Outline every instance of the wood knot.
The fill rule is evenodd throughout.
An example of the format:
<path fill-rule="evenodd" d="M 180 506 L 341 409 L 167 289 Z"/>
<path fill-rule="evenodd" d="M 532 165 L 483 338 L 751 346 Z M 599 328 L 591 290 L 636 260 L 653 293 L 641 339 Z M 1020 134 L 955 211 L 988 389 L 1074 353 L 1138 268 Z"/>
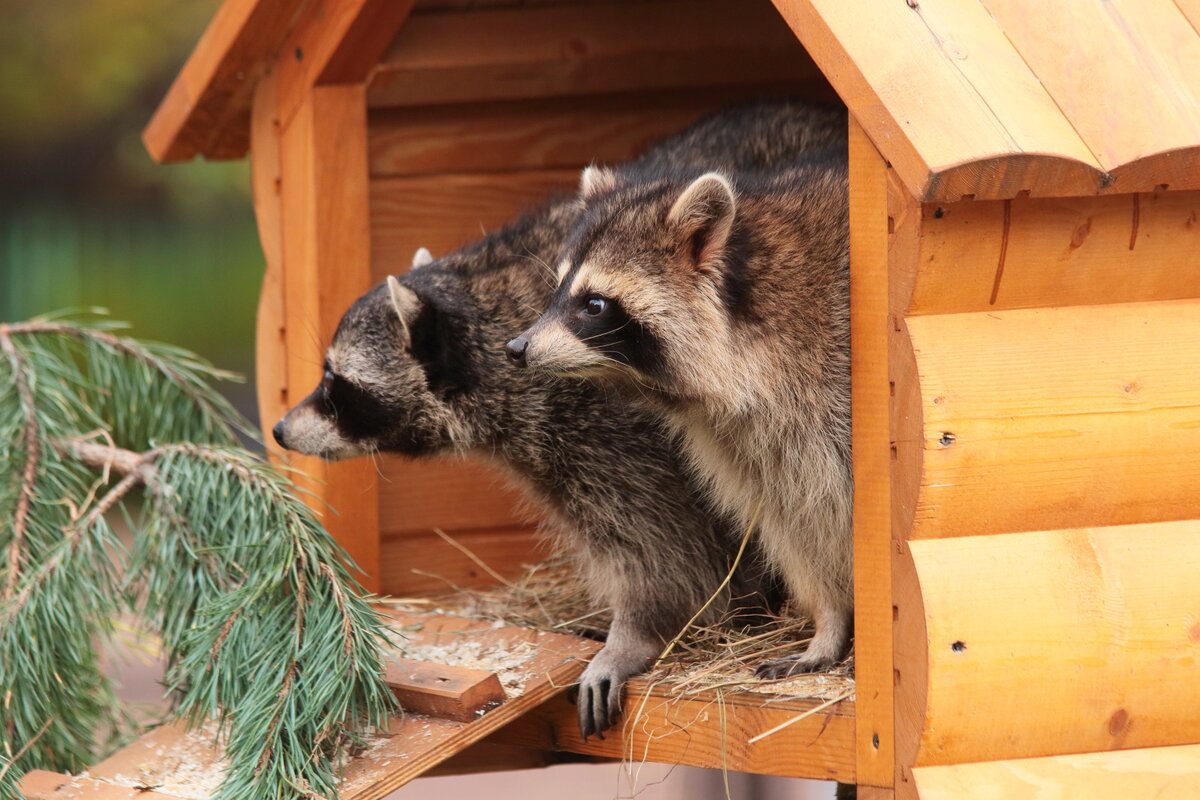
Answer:
<path fill-rule="evenodd" d="M 1108 724 L 1108 730 L 1110 734 L 1115 737 L 1124 734 L 1128 729 L 1130 722 L 1129 714 L 1125 709 L 1121 708 L 1114 712 L 1109 719 Z"/>
<path fill-rule="evenodd" d="M 1188 636 L 1190 641 L 1196 643 L 1200 643 L 1200 622 L 1196 622 L 1188 628 Z"/>
<path fill-rule="evenodd" d="M 1090 234 L 1092 223 L 1090 216 L 1085 222 L 1076 227 L 1072 234 L 1070 242 L 1070 249 L 1076 249 L 1082 246 Z"/>
<path fill-rule="evenodd" d="M 943 433 L 937 442 L 944 447 L 948 447 L 956 441 L 956 436 L 950 432 L 943 432 Z"/>

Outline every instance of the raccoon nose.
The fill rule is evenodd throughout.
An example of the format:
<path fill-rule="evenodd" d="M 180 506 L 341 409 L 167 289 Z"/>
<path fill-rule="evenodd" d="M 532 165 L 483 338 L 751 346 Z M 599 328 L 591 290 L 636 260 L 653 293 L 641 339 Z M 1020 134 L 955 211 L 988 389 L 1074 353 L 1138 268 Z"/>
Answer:
<path fill-rule="evenodd" d="M 284 421 L 280 420 L 272 429 L 272 434 L 276 442 L 282 447 L 286 448 L 285 439 L 285 430 Z"/>
<path fill-rule="evenodd" d="M 509 341 L 506 346 L 506 351 L 509 359 L 515 364 L 522 367 L 526 366 L 526 352 L 530 341 L 525 336 L 520 336 Z"/>

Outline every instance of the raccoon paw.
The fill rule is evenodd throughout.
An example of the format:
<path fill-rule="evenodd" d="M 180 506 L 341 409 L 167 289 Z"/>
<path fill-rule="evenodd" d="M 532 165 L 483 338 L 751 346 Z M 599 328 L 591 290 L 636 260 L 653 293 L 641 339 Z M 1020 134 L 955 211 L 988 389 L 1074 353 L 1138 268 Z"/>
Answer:
<path fill-rule="evenodd" d="M 755 669 L 756 677 L 772 680 L 781 679 L 801 674 L 821 671 L 835 664 L 838 659 L 806 652 L 795 655 L 762 663 Z"/>
<path fill-rule="evenodd" d="M 591 662 L 580 678 L 576 700 L 581 735 L 585 740 L 592 734 L 604 739 L 603 732 L 611 728 L 621 713 L 624 687 L 629 677 L 641 673 L 646 667 L 646 658 L 606 646 Z"/>

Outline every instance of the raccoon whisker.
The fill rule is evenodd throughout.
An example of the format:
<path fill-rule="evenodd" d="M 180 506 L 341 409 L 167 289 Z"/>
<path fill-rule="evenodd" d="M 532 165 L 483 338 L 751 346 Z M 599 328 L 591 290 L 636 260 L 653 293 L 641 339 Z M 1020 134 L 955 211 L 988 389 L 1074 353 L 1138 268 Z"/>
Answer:
<path fill-rule="evenodd" d="M 618 332 L 631 323 L 632 319 L 628 320 L 620 326 L 611 330 L 595 334 L 591 336 L 581 338 L 580 341 L 584 342 L 601 337 L 602 336 Z"/>

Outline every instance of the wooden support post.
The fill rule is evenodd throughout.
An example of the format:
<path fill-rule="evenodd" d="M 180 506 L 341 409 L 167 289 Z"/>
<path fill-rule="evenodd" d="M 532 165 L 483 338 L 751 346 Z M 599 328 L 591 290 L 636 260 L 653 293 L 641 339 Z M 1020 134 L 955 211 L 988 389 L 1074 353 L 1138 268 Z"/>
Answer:
<path fill-rule="evenodd" d="M 321 380 L 324 351 L 344 310 L 371 285 L 365 91 L 361 85 L 313 87 L 289 124 L 282 128 L 279 148 L 281 217 L 285 234 L 282 241 L 287 360 L 286 369 L 288 401 L 293 404 L 311 392 Z M 379 587 L 379 507 L 374 465 L 370 458 L 331 463 L 310 457 L 292 457 L 289 462 L 304 473 L 296 479 L 329 529 L 366 574 L 363 583 L 372 592 Z"/>
<path fill-rule="evenodd" d="M 851 266 L 853 436 L 855 495 L 855 623 L 857 707 L 856 723 L 857 779 L 860 786 L 891 786 L 894 768 L 892 639 L 890 441 L 890 405 L 888 363 L 889 332 L 888 315 L 888 167 L 856 120 L 850 119 L 850 244 Z"/>

